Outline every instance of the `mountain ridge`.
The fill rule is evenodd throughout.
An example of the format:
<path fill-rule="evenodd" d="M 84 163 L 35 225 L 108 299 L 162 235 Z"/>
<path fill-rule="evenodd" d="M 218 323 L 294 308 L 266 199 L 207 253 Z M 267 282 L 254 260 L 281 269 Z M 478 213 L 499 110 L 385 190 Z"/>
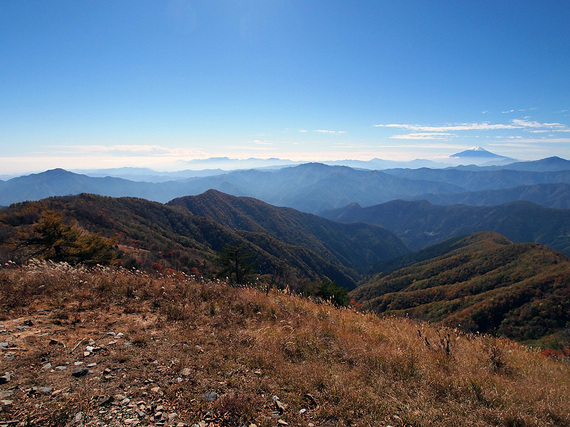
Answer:
<path fill-rule="evenodd" d="M 276 206 L 287 206 L 306 212 L 313 213 L 342 207 L 353 202 L 369 206 L 397 199 L 412 199 L 427 194 L 445 195 L 488 190 L 500 190 L 542 184 L 570 184 L 570 170 L 562 170 L 565 161 L 549 159 L 539 164 L 528 164 L 522 168 L 539 169 L 534 171 L 522 171 L 506 169 L 464 168 L 430 169 L 388 169 L 383 171 L 356 169 L 345 166 L 330 166 L 319 163 L 311 163 L 271 170 L 252 169 L 202 177 L 196 176 L 180 180 L 161 182 L 138 182 L 112 177 L 96 178 L 64 171 L 60 169 L 20 177 L 0 182 L 0 205 L 8 205 L 15 202 L 40 199 L 53 196 L 77 194 L 84 192 L 115 197 L 138 197 L 165 203 L 177 197 L 200 194 L 210 189 L 216 189 L 229 194 L 256 198 Z M 539 171 L 550 167 L 555 171 Z M 528 197 L 524 193 L 519 197 Z"/>
<path fill-rule="evenodd" d="M 393 232 L 408 244 L 414 251 L 454 237 L 487 230 L 497 232 L 516 242 L 535 242 L 544 244 L 563 253 L 570 254 L 570 210 L 546 208 L 527 202 L 514 202 L 496 206 L 477 206 L 455 205 L 446 206 L 434 205 L 427 201 L 412 201 L 396 200 L 382 204 L 363 208 L 353 204 L 345 208 L 321 213 L 328 219 L 345 222 L 364 222 L 378 224 Z"/>

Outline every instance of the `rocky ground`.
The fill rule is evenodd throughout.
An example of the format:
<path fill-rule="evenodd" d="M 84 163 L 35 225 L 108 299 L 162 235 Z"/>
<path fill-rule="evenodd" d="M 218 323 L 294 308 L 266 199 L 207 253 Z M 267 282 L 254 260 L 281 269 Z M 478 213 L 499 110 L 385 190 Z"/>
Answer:
<path fill-rule="evenodd" d="M 212 412 L 204 411 L 197 420 L 195 414 L 190 417 L 178 409 L 171 392 L 174 384 L 180 390 L 193 379 L 193 368 L 180 366 L 179 360 L 168 360 L 153 357 L 168 354 L 170 346 L 164 332 L 150 327 L 157 319 L 153 317 L 113 312 L 106 313 L 102 322 L 98 314 L 84 312 L 78 322 L 58 319 L 58 310 L 39 310 L 30 316 L 4 320 L 0 325 L 1 371 L 5 373 L 0 378 L 0 426 L 47 425 L 67 425 L 72 418 L 72 424 L 78 426 L 130 426 L 145 425 L 168 426 L 192 426 L 229 425 Z M 279 416 L 286 408 L 276 396 L 269 396 L 267 408 L 277 423 L 287 425 Z M 219 394 L 214 390 L 197 395 L 197 406 L 215 402 Z M 140 334 L 134 327 L 146 329 L 153 342 L 152 352 L 142 340 Z M 204 353 L 199 345 L 194 345 L 193 352 Z M 263 374 L 258 371 L 249 373 L 252 378 Z"/>

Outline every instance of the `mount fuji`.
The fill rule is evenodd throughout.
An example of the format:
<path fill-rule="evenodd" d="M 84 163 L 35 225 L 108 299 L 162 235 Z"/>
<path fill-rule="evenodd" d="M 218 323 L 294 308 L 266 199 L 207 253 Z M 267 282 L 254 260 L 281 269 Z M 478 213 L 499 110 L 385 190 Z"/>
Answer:
<path fill-rule="evenodd" d="M 487 165 L 498 164 L 505 164 L 513 162 L 516 162 L 516 159 L 504 156 L 498 155 L 487 150 L 479 146 L 476 146 L 468 150 L 453 154 L 449 156 L 450 159 L 459 160 L 461 161 L 466 160 L 472 163 L 483 164 Z"/>

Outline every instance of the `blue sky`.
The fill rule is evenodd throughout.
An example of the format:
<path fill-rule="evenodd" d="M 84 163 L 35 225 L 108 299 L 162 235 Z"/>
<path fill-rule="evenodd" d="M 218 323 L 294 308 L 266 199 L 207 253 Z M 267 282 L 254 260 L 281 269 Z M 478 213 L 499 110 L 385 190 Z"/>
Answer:
<path fill-rule="evenodd" d="M 383 158 L 392 160 L 437 159 L 477 145 L 502 155 L 528 161 L 555 155 L 570 159 L 570 1 L 311 1 L 249 0 L 237 1 L 145 0 L 57 1 L 4 0 L 0 5 L 0 159 L 4 173 L 45 170 L 53 167 L 80 168 L 143 166 L 158 169 L 173 168 L 176 161 L 220 156 L 318 160 Z"/>

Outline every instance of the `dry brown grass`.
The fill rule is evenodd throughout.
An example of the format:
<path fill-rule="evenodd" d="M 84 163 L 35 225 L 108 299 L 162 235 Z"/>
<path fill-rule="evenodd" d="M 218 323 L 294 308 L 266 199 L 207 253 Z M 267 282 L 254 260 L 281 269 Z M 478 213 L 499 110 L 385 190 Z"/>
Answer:
<path fill-rule="evenodd" d="M 513 342 L 484 336 L 469 335 L 404 319 L 378 317 L 278 292 L 263 293 L 251 288 L 235 289 L 223 283 L 211 283 L 184 276 L 153 278 L 140 273 L 102 269 L 80 271 L 58 265 L 40 264 L 23 269 L 9 268 L 0 269 L 0 288 L 3 322 L 9 330 L 14 320 L 33 319 L 33 326 L 18 333 L 8 331 L 0 337 L 15 337 L 11 343 L 21 348 L 13 361 L 0 354 L 1 371 L 15 371 L 12 381 L 0 386 L 1 391 L 12 387 L 14 403 L 0 412 L 0 420 L 11 419 L 43 425 L 72 425 L 75 412 L 82 410 L 85 425 L 98 425 L 101 396 L 128 392 L 134 400 L 157 402 L 178 415 L 175 421 L 191 425 L 203 420 L 215 425 L 242 425 L 275 426 L 278 418 L 291 425 L 386 426 L 570 426 L 570 366 L 565 362 L 542 357 L 539 353 Z M 91 374 L 77 380 L 68 371 L 50 372 L 40 369 L 47 359 L 54 366 L 83 359 L 82 343 L 74 353 L 69 350 L 82 339 L 92 339 L 103 350 L 84 359 L 98 363 Z M 20 391 L 48 384 L 58 391 L 57 396 L 30 395 Z M 111 343 L 110 331 L 123 332 L 131 347 Z M 274 395 L 288 407 L 282 414 L 275 413 Z M 216 391 L 218 398 L 212 402 L 204 401 L 203 394 Z M 140 424 L 153 424 L 149 418 L 140 417 Z M 67 346 L 46 344 L 52 338 Z M 111 379 L 102 371 L 111 369 Z"/>

